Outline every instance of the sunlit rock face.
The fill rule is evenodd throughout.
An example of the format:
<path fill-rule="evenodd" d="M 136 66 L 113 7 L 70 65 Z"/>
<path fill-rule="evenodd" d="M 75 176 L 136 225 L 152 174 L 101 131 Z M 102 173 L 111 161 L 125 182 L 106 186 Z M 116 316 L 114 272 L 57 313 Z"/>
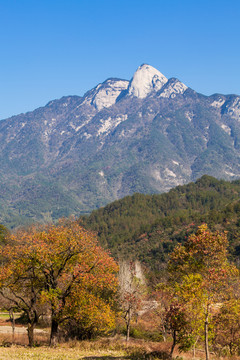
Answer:
<path fill-rule="evenodd" d="M 130 82 L 129 88 L 128 90 L 128 94 L 131 95 L 135 96 L 139 98 L 144 98 L 149 94 L 154 91 L 156 92 L 157 91 L 161 89 L 165 83 L 167 83 L 168 79 L 159 71 L 150 65 L 144 64 L 138 68 Z"/>
<path fill-rule="evenodd" d="M 99 112 L 101 109 L 109 107 L 116 103 L 117 98 L 118 98 L 122 91 L 126 90 L 128 88 L 129 82 L 130 81 L 118 79 L 107 79 L 103 84 L 99 84 L 98 86 L 88 93 L 86 94 L 84 103 L 94 105 Z"/>

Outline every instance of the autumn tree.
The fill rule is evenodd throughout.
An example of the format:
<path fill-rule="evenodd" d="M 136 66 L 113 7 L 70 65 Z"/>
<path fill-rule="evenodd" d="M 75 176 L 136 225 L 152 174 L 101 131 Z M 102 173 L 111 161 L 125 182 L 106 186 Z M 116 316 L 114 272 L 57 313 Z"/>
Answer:
<path fill-rule="evenodd" d="M 205 294 L 204 289 L 202 285 L 202 277 L 198 274 L 190 274 L 188 275 L 184 275 L 180 283 L 176 282 L 173 289 L 174 295 L 180 305 L 181 309 L 184 314 L 185 324 L 180 330 L 178 335 L 177 342 L 179 345 L 179 350 L 186 351 L 193 347 L 193 356 L 195 359 L 195 350 L 197 343 L 202 336 L 204 332 L 204 319 L 205 321 L 204 312 Z"/>
<path fill-rule="evenodd" d="M 66 333 L 67 337 L 82 340 L 91 339 L 99 335 L 104 335 L 115 328 L 115 307 L 113 304 L 113 299 L 111 295 L 105 300 L 105 296 L 101 297 L 102 293 L 100 289 L 93 291 L 88 289 L 84 289 L 83 285 L 74 292 L 66 305 L 65 313 L 67 314 L 63 325 L 63 329 Z"/>
<path fill-rule="evenodd" d="M 84 297 L 86 303 L 95 296 L 95 301 L 106 299 L 106 294 L 116 289 L 117 281 L 115 275 L 118 269 L 116 264 L 112 258 L 99 246 L 94 235 L 84 229 L 76 223 L 72 221 L 63 221 L 56 225 L 51 225 L 43 229 L 33 227 L 28 231 L 23 231 L 12 236 L 12 240 L 14 240 L 14 245 L 6 247 L 5 251 L 8 250 L 8 258 L 1 270 L 2 288 L 5 292 L 10 291 L 16 297 L 21 298 L 22 303 L 25 303 L 24 295 L 31 293 L 32 295 L 30 300 L 31 310 L 37 314 L 35 324 L 38 320 L 37 307 L 38 304 L 48 304 L 51 316 L 51 327 L 50 344 L 52 345 L 56 342 L 59 324 L 77 314 L 76 308 L 84 307 L 84 302 L 78 301 L 78 297 Z"/>
<path fill-rule="evenodd" d="M 93 242 L 90 251 L 90 254 L 85 259 L 85 266 L 82 260 L 75 269 L 78 278 L 72 286 L 71 295 L 65 300 L 65 309 L 61 308 L 61 319 L 70 326 L 74 326 L 69 335 L 82 339 L 91 338 L 98 334 L 102 334 L 112 329 L 115 324 L 115 305 L 118 282 L 115 276 L 119 268 L 114 261 L 105 250 Z"/>
<path fill-rule="evenodd" d="M 239 354 L 240 350 L 240 299 L 230 299 L 230 300 L 222 304 L 219 312 L 215 315 L 213 319 L 215 330 L 214 342 L 214 346 L 221 351 L 222 348 L 227 349 L 231 356 Z"/>
<path fill-rule="evenodd" d="M 27 320 L 28 330 L 29 345 L 32 346 L 34 341 L 34 329 L 42 312 L 42 307 L 40 303 L 40 295 L 44 285 L 43 280 L 39 275 L 38 270 L 39 266 L 37 261 L 32 236 L 35 230 L 29 231 L 18 231 L 18 233 L 9 237 L 6 245 L 1 248 L 1 259 L 2 261 L 0 269 L 0 293 L 5 300 L 2 305 L 9 309 L 14 307 L 24 312 Z"/>
<path fill-rule="evenodd" d="M 223 301 L 229 294 L 231 282 L 237 275 L 237 269 L 229 263 L 227 250 L 228 244 L 226 233 L 222 233 L 217 232 L 213 233 L 208 229 L 207 225 L 203 225 L 198 228 L 196 234 L 190 235 L 185 245 L 178 245 L 174 250 L 170 257 L 168 268 L 171 276 L 171 280 L 174 288 L 179 289 L 179 285 L 185 285 L 185 292 L 189 299 L 185 299 L 186 303 L 191 302 L 194 295 L 196 300 L 195 303 L 200 303 L 203 310 L 205 348 L 206 360 L 209 360 L 209 323 L 213 306 L 218 302 Z M 189 291 L 185 281 L 191 277 L 193 282 L 197 280 L 198 291 L 192 293 L 192 283 L 189 284 Z"/>
<path fill-rule="evenodd" d="M 171 334 L 173 341 L 170 352 L 170 357 L 172 358 L 175 347 L 177 344 L 181 343 L 181 339 L 182 341 L 185 334 L 186 336 L 186 330 L 188 323 L 186 317 L 186 313 L 184 307 L 180 304 L 176 302 L 171 305 L 166 313 L 166 325 L 168 329 L 168 330 Z"/>
<path fill-rule="evenodd" d="M 164 341 L 166 341 L 167 334 L 170 334 L 172 338 L 172 344 L 170 352 L 171 358 L 177 344 L 180 351 L 186 351 L 192 348 L 194 349 L 202 331 L 202 316 L 201 305 L 199 301 L 201 296 L 199 292 L 199 280 L 197 276 L 190 276 L 183 279 L 181 283 L 176 282 L 172 283 L 165 279 L 165 281 L 157 285 L 154 295 L 158 305 L 155 310 L 155 314 L 157 315 L 158 322 Z"/>

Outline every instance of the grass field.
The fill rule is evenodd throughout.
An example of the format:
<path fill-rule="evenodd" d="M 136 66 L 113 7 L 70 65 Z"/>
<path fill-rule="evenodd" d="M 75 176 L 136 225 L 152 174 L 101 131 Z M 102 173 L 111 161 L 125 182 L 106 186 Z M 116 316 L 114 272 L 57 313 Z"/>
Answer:
<path fill-rule="evenodd" d="M 33 360 L 99 360 L 166 360 L 170 358 L 167 355 L 171 344 L 154 343 L 136 340 L 133 340 L 127 345 L 123 339 L 105 339 L 93 341 L 71 341 L 64 344 L 60 344 L 54 348 L 50 348 L 46 346 L 30 348 L 25 345 L 11 345 L 6 338 L 1 338 L 0 341 L 1 346 L 0 347 L 0 360 Z M 174 359 L 179 360 L 192 360 L 193 358 L 192 353 L 180 354 L 176 350 Z M 203 352 L 197 352 L 194 360 L 203 360 L 205 357 Z M 230 359 L 226 357 L 222 358 L 216 357 L 212 355 L 210 360 L 225 359 Z M 239 360 L 240 357 L 232 357 L 231 360 Z M 23 341 L 24 337 L 17 339 Z"/>
<path fill-rule="evenodd" d="M 124 338 L 120 335 L 113 338 L 106 338 L 93 341 L 72 341 L 61 343 L 54 348 L 48 347 L 49 339 L 49 329 L 40 330 L 35 332 L 35 342 L 36 346 L 32 348 L 28 348 L 28 340 L 27 333 L 16 332 L 13 339 L 11 326 L 6 322 L 8 314 L 0 313 L 0 319 L 2 323 L 7 324 L 5 333 L 0 333 L 0 360 L 59 360 L 148 360 L 167 360 L 171 345 L 171 343 L 155 342 L 137 339 L 133 339 L 127 344 Z M 176 360 L 193 360 L 192 352 L 181 354 L 175 349 L 174 354 Z M 205 358 L 203 350 L 196 351 L 195 360 L 204 360 Z M 211 354 L 211 360 L 223 359 L 226 360 L 230 357 L 220 358 Z M 232 357 L 231 360 L 240 360 L 240 357 Z"/>
<path fill-rule="evenodd" d="M 10 348 L 0 348 L 0 359 L 3 360 L 9 359 L 16 360 L 28 360 L 32 359 L 47 360 L 73 360 L 84 359 L 88 360 L 99 359 L 97 360 L 103 359 L 107 360 L 114 359 L 126 359 L 126 353 L 119 351 L 97 351 L 91 352 L 82 351 L 79 349 L 75 349 L 67 348 L 63 349 L 62 347 L 54 349 L 46 348 L 43 347 L 39 348 L 33 348 L 33 349 L 14 346 Z"/>
<path fill-rule="evenodd" d="M 6 312 L 2 311 L 0 313 L 0 322 L 10 321 L 9 312 L 5 311 Z M 15 320 L 19 318 L 20 317 L 22 313 L 20 312 L 16 312 L 18 313 L 14 313 Z"/>

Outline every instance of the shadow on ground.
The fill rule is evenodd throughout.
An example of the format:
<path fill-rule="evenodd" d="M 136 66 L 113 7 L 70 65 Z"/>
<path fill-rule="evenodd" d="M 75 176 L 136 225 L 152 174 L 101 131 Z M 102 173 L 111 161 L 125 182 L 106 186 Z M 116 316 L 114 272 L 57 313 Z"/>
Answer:
<path fill-rule="evenodd" d="M 125 356 L 127 357 L 123 357 L 107 356 L 92 356 L 88 357 L 84 357 L 83 360 L 122 360 L 129 359 L 129 357 Z"/>
<path fill-rule="evenodd" d="M 153 351 L 153 352 L 146 354 L 146 353 L 138 356 L 135 353 L 135 356 L 131 357 L 131 355 L 127 356 L 120 356 L 122 357 L 116 356 L 107 356 L 109 355 L 103 356 L 96 356 L 84 357 L 83 360 L 128 360 L 132 359 L 132 358 L 141 360 L 139 359 L 151 360 L 158 359 L 167 360 L 171 359 L 170 355 L 168 353 L 160 351 Z"/>

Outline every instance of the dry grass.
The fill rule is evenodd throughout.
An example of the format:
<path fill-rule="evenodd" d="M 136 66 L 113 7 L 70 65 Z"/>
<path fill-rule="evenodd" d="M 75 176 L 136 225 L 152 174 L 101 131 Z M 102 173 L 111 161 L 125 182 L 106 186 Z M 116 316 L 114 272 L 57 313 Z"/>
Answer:
<path fill-rule="evenodd" d="M 41 344 L 41 347 L 30 348 L 26 346 L 27 342 L 27 337 L 24 335 L 18 335 L 15 343 L 23 345 L 11 345 L 11 336 L 0 336 L 0 344 L 3 344 L 0 348 L 0 360 L 6 359 L 15 360 L 29 360 L 33 359 L 38 360 L 78 360 L 82 359 L 87 360 L 148 360 L 167 359 L 166 353 L 169 353 L 170 344 L 162 343 L 147 342 L 143 340 L 131 340 L 128 345 L 121 337 L 109 338 L 93 341 L 70 341 L 64 344 L 60 344 L 55 348 L 50 348 L 46 345 L 48 340 L 47 336 L 44 334 L 38 334 L 36 337 L 37 344 Z M 182 354 L 178 354 L 176 350 L 175 355 L 176 359 L 189 360 L 193 359 L 192 353 Z M 195 360 L 204 359 L 204 352 L 197 352 Z M 211 356 L 211 360 L 215 360 L 219 358 Z M 234 360 L 239 360 L 240 357 L 235 357 Z"/>
<path fill-rule="evenodd" d="M 71 342 L 57 346 L 56 348 L 50 348 L 46 346 L 36 347 L 31 349 L 26 346 L 22 346 L 14 345 L 10 347 L 0 347 L 0 359 L 25 360 L 37 359 L 40 360 L 44 359 L 49 360 L 74 360 L 83 359 L 87 360 L 100 359 L 108 360 L 113 359 L 126 359 L 127 354 L 116 342 L 115 347 L 113 344 L 108 347 L 108 342 L 94 342 L 82 341 L 84 342 L 71 341 Z"/>
<path fill-rule="evenodd" d="M 5 347 L 13 344 L 16 345 L 23 346 L 27 346 L 28 344 L 28 338 L 27 334 L 15 334 L 14 339 L 11 333 L 7 334 L 0 334 L 0 345 L 4 346 Z M 48 334 L 43 332 L 44 333 L 39 333 L 34 336 L 36 346 L 46 346 L 49 342 L 49 336 Z"/>
<path fill-rule="evenodd" d="M 37 359 L 41 360 L 43 359 L 50 360 L 75 360 L 79 359 L 92 360 L 109 360 L 146 359 L 150 360 L 149 353 L 154 351 L 159 353 L 164 350 L 159 348 L 159 344 L 140 341 L 132 341 L 128 344 L 122 339 L 113 338 L 111 339 L 103 339 L 96 341 L 70 341 L 67 343 L 58 345 L 56 348 L 50 348 L 46 346 L 37 347 L 31 349 L 26 346 L 12 345 L 10 346 L 9 338 L 0 338 L 1 343 L 11 347 L 0 347 L 0 359 L 25 360 Z M 25 338 L 19 336 L 18 342 L 26 342 Z M 157 360 L 157 357 L 153 358 Z"/>

